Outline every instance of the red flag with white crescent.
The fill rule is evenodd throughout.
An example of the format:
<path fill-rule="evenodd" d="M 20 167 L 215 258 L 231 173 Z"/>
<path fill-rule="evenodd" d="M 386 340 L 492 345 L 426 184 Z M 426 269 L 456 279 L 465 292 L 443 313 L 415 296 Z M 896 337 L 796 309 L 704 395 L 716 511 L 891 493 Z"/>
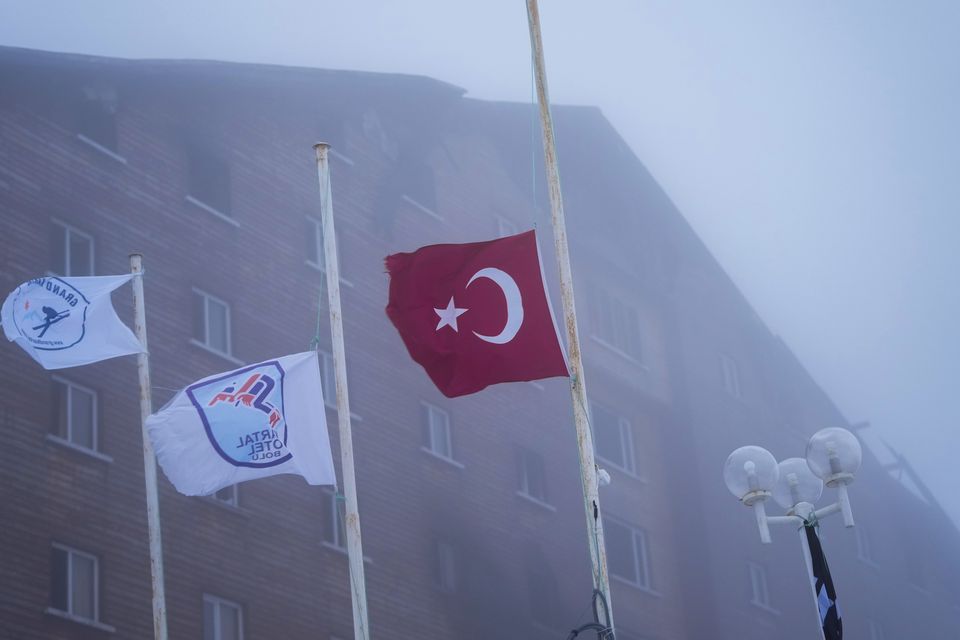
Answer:
<path fill-rule="evenodd" d="M 386 313 L 400 334 L 412 358 L 423 367 L 441 392 L 449 398 L 469 394 L 496 383 L 531 380 L 570 375 L 546 292 L 535 234 L 532 230 L 521 234 L 484 242 L 425 246 L 411 253 L 399 253 L 387 257 L 385 261 L 390 278 L 389 297 Z"/>

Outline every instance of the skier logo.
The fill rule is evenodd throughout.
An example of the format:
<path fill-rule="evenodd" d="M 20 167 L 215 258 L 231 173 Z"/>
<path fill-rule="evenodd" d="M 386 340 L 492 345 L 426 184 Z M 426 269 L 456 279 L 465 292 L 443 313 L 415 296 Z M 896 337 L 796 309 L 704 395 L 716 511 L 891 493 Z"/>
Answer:
<path fill-rule="evenodd" d="M 68 349 L 82 341 L 85 335 L 85 323 L 89 301 L 74 285 L 59 277 L 45 277 L 31 280 L 19 287 L 15 293 L 13 301 L 13 322 L 18 333 L 31 344 L 33 348 L 50 351 Z"/>
<path fill-rule="evenodd" d="M 34 330 L 41 330 L 37 337 L 42 339 L 52 324 L 69 317 L 70 312 L 68 311 L 59 312 L 48 306 L 43 306 L 42 310 L 46 317 L 43 323 L 32 328 Z"/>
<path fill-rule="evenodd" d="M 277 361 L 270 361 L 237 370 L 190 386 L 185 392 L 198 412 L 211 444 L 224 460 L 237 467 L 264 468 L 280 464 L 292 458 L 287 448 L 287 426 L 283 411 L 283 384 L 284 372 Z"/>

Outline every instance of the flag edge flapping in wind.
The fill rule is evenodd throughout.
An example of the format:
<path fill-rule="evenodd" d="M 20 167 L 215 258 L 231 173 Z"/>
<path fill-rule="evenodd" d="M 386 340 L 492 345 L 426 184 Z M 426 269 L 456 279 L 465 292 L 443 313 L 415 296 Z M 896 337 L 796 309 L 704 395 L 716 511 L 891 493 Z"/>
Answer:
<path fill-rule="evenodd" d="M 6 338 L 19 346 L 45 370 L 55 370 L 91 364 L 121 356 L 143 353 L 142 345 L 127 325 L 121 321 L 112 303 L 111 293 L 132 279 L 135 274 L 100 276 L 67 276 L 45 275 L 25 281 L 8 294 L 0 307 L 0 320 Z M 38 346 L 40 340 L 31 337 L 19 326 L 15 307 L 28 292 L 28 287 L 40 287 L 52 296 L 59 296 L 65 306 L 65 311 L 73 314 L 66 326 L 73 326 L 72 334 L 66 341 L 75 340 L 72 344 L 61 346 Z M 50 328 L 51 322 L 48 316 L 46 326 Z"/>
<path fill-rule="evenodd" d="M 383 258 L 385 269 L 390 279 L 386 314 L 398 333 L 411 359 L 422 367 L 439 391 L 448 398 L 473 394 L 494 385 L 511 382 L 527 382 L 555 377 L 568 377 L 570 369 L 564 342 L 561 338 L 548 289 L 535 228 L 514 235 L 474 242 L 458 243 L 441 243 L 419 246 L 415 251 L 394 253 Z M 534 339 L 533 343 L 519 348 L 556 349 L 555 353 L 539 352 L 536 358 L 551 359 L 539 372 L 509 370 L 505 376 L 480 376 L 474 381 L 459 368 L 460 362 L 444 365 L 440 358 L 450 358 L 455 349 L 438 350 L 431 343 L 430 335 L 425 328 L 411 322 L 411 318 L 427 307 L 423 301 L 413 304 L 400 300 L 402 288 L 411 289 L 416 296 L 423 287 L 410 285 L 417 262 L 442 262 L 449 259 L 456 264 L 438 276 L 439 280 L 452 281 L 463 276 L 464 270 L 487 250 L 495 255 L 503 250 L 493 249 L 497 243 L 511 243 L 530 251 L 530 255 L 499 256 L 500 260 L 515 260 L 513 267 L 524 270 L 523 277 L 532 289 L 523 289 L 523 296 L 532 294 L 534 299 L 524 298 L 523 305 L 529 311 L 536 308 L 535 323 L 540 337 L 549 334 L 553 338 L 549 345 Z M 433 252 L 461 252 L 468 257 L 430 257 Z M 509 362 L 507 357 L 499 364 L 508 368 L 517 366 L 517 361 Z M 448 292 L 455 296 L 465 292 L 464 288 Z M 446 303 L 445 299 L 434 301 L 441 306 Z M 502 262 L 491 267 L 508 267 Z M 531 343 L 529 338 L 521 338 L 521 342 Z M 528 301 L 537 307 L 528 306 Z"/>
<path fill-rule="evenodd" d="M 337 485 L 321 384 L 318 355 L 314 350 L 279 357 L 203 377 L 180 389 L 162 408 L 147 419 L 146 426 L 160 466 L 177 491 L 185 495 L 210 495 L 233 484 L 275 475 L 299 475 L 310 485 Z M 220 449 L 202 410 L 191 391 L 230 377 L 276 365 L 282 372 L 281 391 L 284 426 L 287 430 L 285 443 L 289 455 L 272 466 L 261 466 L 256 468 L 228 459 Z M 298 376 L 304 377 L 299 381 L 293 381 Z"/>

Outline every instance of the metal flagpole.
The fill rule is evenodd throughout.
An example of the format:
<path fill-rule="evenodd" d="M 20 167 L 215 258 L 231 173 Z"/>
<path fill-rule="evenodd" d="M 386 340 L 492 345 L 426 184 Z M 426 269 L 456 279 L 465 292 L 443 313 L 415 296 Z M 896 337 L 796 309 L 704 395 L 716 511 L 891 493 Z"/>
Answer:
<path fill-rule="evenodd" d="M 587 416 L 587 403 L 574 299 L 573 286 L 555 143 L 543 54 L 537 0 L 526 0 L 531 46 L 534 60 L 536 85 L 540 112 L 547 177 L 551 207 L 551 216 L 560 281 L 571 373 L 571 389 L 574 417 L 578 443 L 581 477 L 593 575 L 594 589 L 601 592 L 606 601 L 606 608 L 596 612 L 599 620 L 610 628 L 614 626 L 604 537 L 599 505 L 598 472 L 594 457 L 593 443 Z"/>
<path fill-rule="evenodd" d="M 156 464 L 156 459 L 145 422 L 152 412 L 152 401 L 147 341 L 143 287 L 142 254 L 134 253 L 129 255 L 131 271 L 135 276 L 132 281 L 134 301 L 134 331 L 143 348 L 143 352 L 137 355 L 145 479 L 151 574 L 152 582 L 154 635 L 155 640 L 167 640 L 167 621 L 164 586 L 162 551 Z"/>
<path fill-rule="evenodd" d="M 315 147 L 321 202 L 321 220 L 332 339 L 332 346 L 336 386 L 336 395 L 344 492 L 346 503 L 345 525 L 352 594 L 354 629 L 355 640 L 369 640 L 369 633 L 360 524 L 358 509 L 351 428 L 351 416 L 349 405 L 339 281 L 339 271 L 333 215 L 331 182 L 330 178 L 328 154 L 330 146 L 326 143 L 316 143 Z"/>

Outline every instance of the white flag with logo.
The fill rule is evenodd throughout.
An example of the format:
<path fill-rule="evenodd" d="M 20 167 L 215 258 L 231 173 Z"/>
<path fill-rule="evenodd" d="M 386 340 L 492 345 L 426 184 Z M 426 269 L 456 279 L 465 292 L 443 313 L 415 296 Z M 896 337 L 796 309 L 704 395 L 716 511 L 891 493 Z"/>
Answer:
<path fill-rule="evenodd" d="M 146 425 L 161 467 L 178 491 L 187 495 L 207 495 L 238 482 L 279 474 L 299 474 L 312 485 L 335 485 L 336 481 L 326 424 L 317 352 L 304 352 L 239 368 L 230 372 L 209 376 L 184 388 L 162 409 L 148 418 Z"/>
<path fill-rule="evenodd" d="M 114 357 L 143 352 L 141 344 L 129 328 L 120 321 L 112 305 L 110 293 L 133 278 L 132 274 L 116 276 L 70 277 L 49 276 L 36 278 L 22 284 L 7 296 L 0 310 L 0 321 L 7 339 L 18 344 L 45 369 L 58 369 L 88 364 Z"/>

